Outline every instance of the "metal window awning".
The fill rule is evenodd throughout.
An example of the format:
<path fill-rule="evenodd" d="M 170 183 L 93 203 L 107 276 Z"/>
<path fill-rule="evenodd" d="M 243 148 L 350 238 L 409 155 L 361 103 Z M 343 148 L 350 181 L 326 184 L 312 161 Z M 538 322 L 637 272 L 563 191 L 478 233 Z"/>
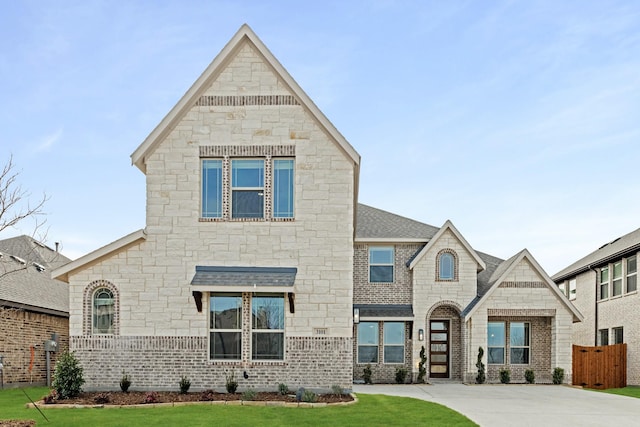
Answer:
<path fill-rule="evenodd" d="M 359 315 L 360 321 L 414 321 L 414 315 L 412 305 L 408 304 L 354 304 L 353 308 L 359 310 Z"/>
<path fill-rule="evenodd" d="M 210 292 L 282 292 L 288 293 L 293 292 L 293 288 L 297 272 L 297 268 L 278 267 L 239 267 L 217 266 L 196 266 L 196 272 L 191 282 L 191 291 Z"/>

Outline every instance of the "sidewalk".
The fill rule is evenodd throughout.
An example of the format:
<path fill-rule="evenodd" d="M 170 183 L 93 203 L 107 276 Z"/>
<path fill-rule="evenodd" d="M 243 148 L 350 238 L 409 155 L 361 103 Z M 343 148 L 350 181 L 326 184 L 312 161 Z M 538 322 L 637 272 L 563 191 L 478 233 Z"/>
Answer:
<path fill-rule="evenodd" d="M 481 426 L 489 427 L 538 426 L 548 427 L 585 426 L 640 426 L 640 399 L 614 395 L 565 386 L 543 385 L 467 385 L 456 383 L 441 383 L 432 385 L 353 385 L 353 391 L 358 394 L 381 394 L 416 398 L 441 404 L 463 414 Z"/>

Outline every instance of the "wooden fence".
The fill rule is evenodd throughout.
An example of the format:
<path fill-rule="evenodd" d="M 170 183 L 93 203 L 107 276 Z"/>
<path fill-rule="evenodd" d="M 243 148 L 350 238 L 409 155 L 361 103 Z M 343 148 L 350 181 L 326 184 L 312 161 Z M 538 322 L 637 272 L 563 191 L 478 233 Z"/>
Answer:
<path fill-rule="evenodd" d="M 573 364 L 572 373 L 573 385 L 577 385 L 589 388 L 600 389 L 625 387 L 627 367 L 626 361 L 627 351 L 627 344 L 619 344 L 606 346 L 586 347 L 573 345 Z"/>

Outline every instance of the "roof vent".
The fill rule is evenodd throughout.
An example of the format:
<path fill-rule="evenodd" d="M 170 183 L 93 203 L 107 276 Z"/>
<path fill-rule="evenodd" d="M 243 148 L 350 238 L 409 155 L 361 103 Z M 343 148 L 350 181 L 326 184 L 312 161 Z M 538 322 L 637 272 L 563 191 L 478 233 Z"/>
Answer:
<path fill-rule="evenodd" d="M 13 255 L 11 255 L 11 258 L 20 263 L 24 265 L 26 264 L 26 261 L 23 259 L 17 256 Z"/>
<path fill-rule="evenodd" d="M 42 265 L 35 262 L 33 262 L 33 266 L 40 272 L 42 272 L 46 270 L 46 268 Z"/>

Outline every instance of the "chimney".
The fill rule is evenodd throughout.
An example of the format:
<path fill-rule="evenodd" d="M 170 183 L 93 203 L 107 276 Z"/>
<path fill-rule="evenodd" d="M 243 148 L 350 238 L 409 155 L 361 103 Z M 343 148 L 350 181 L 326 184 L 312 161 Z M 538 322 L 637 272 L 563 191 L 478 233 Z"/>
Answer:
<path fill-rule="evenodd" d="M 59 244 L 60 244 L 59 242 L 55 242 L 55 251 L 56 253 L 59 252 Z"/>

